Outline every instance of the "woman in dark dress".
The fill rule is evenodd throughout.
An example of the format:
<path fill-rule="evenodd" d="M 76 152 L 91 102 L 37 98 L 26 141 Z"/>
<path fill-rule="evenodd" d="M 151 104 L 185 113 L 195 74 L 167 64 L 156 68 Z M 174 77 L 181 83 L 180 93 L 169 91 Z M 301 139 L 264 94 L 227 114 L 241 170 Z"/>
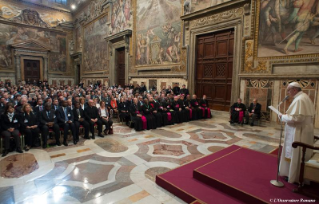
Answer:
<path fill-rule="evenodd" d="M 147 127 L 148 131 L 150 129 L 156 129 L 156 120 L 154 116 L 155 115 L 152 115 L 153 108 L 152 107 L 149 102 L 147 98 L 145 98 L 144 101 L 143 106 L 142 104 L 141 108 L 143 112 L 143 117 L 144 115 L 147 121 Z"/>
<path fill-rule="evenodd" d="M 24 153 L 21 149 L 21 143 L 19 135 L 19 115 L 14 112 L 14 105 L 11 103 L 7 103 L 5 109 L 4 114 L 1 115 L 1 126 L 2 132 L 1 134 L 3 138 L 4 142 L 4 150 L 2 156 L 3 157 L 4 157 L 9 153 L 10 143 L 10 137 L 13 137 L 15 142 L 16 147 L 16 151 L 19 153 Z"/>
<path fill-rule="evenodd" d="M 25 141 L 26 145 L 24 149 L 28 152 L 31 147 L 36 147 L 40 146 L 39 141 L 40 143 L 39 137 L 39 133 L 40 131 L 38 125 L 39 127 L 39 123 L 38 116 L 31 111 L 32 109 L 30 105 L 31 104 L 25 104 L 22 109 L 24 111 L 23 112 L 20 117 L 20 128 L 21 132 L 25 135 Z M 40 115 L 40 114 L 41 113 L 37 114 Z"/>

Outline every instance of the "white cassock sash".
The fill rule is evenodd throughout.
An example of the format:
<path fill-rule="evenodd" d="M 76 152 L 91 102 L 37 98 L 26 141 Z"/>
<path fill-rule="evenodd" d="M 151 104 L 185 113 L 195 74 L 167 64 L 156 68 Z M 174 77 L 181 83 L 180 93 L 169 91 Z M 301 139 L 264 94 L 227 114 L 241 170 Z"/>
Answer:
<path fill-rule="evenodd" d="M 285 136 L 285 151 L 286 149 L 285 154 L 285 158 L 290 159 L 291 159 L 292 153 L 292 144 L 294 141 L 295 127 L 290 126 L 287 124 L 285 128 L 286 133 Z"/>

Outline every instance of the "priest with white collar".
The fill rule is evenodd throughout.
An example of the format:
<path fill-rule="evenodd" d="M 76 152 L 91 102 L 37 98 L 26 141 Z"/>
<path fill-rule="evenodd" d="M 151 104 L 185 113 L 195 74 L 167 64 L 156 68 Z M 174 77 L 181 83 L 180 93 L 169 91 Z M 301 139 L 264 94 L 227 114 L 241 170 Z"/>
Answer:
<path fill-rule="evenodd" d="M 299 182 L 300 167 L 302 156 L 302 150 L 300 147 L 296 148 L 291 147 L 293 142 L 301 142 L 306 144 L 313 145 L 314 143 L 314 127 L 313 127 L 315 111 L 314 105 L 312 101 L 307 94 L 302 91 L 300 84 L 296 82 L 293 82 L 288 85 L 287 90 L 287 94 L 292 101 L 288 109 L 285 114 L 279 116 L 285 124 L 285 135 L 284 144 L 280 160 L 281 160 L 279 171 L 281 176 L 287 176 L 289 183 Z M 314 152 L 307 148 L 305 160 L 309 160 Z"/>

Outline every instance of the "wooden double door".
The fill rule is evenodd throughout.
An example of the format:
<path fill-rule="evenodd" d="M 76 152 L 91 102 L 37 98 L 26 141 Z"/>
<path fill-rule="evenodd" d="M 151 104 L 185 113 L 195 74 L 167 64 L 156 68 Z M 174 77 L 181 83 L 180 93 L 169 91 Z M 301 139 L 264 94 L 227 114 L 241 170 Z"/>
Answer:
<path fill-rule="evenodd" d="M 234 36 L 234 29 L 218 32 L 212 33 L 200 36 L 197 38 L 196 51 L 196 68 L 195 89 L 195 93 L 199 96 L 206 95 L 209 102 L 209 107 L 215 110 L 229 111 L 231 99 L 232 80 L 233 64 Z"/>
<path fill-rule="evenodd" d="M 124 47 L 116 50 L 117 56 L 117 60 L 116 64 L 117 64 L 116 70 L 117 84 L 122 86 L 123 88 L 125 84 L 125 49 Z"/>
<path fill-rule="evenodd" d="M 29 82 L 33 83 L 35 79 L 37 83 L 40 79 L 40 61 L 38 60 L 24 60 L 24 80 L 27 81 L 31 81 Z"/>

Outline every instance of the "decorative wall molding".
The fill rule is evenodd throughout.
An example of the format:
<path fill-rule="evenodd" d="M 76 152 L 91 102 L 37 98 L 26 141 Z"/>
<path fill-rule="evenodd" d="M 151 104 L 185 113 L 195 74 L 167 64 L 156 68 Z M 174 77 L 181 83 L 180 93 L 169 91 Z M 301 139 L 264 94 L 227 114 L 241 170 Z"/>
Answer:
<path fill-rule="evenodd" d="M 205 15 L 207 15 L 211 13 L 215 13 L 219 12 L 219 14 L 222 10 L 232 8 L 245 3 L 249 3 L 251 1 L 249 0 L 234 0 L 230 1 L 213 6 L 208 8 L 187 14 L 181 17 L 182 20 L 187 21 L 198 18 L 202 18 Z"/>
<path fill-rule="evenodd" d="M 190 23 L 190 26 L 191 28 L 200 27 L 211 24 L 216 24 L 217 21 L 218 23 L 227 21 L 238 18 L 241 18 L 244 13 L 244 9 L 241 7 L 239 8 L 232 9 L 230 10 L 224 11 L 220 13 L 215 14 L 201 18 L 194 20 L 193 19 Z"/>

